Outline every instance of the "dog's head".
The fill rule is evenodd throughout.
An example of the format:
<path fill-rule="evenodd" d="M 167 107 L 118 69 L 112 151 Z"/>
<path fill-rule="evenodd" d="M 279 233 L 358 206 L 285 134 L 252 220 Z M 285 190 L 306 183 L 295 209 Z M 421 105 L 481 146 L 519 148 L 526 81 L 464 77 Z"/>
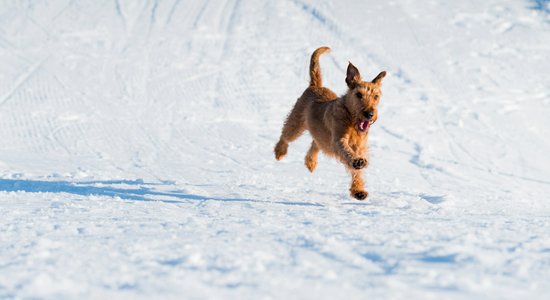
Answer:
<path fill-rule="evenodd" d="M 384 71 L 380 73 L 371 81 L 363 81 L 358 69 L 350 62 L 347 69 L 346 82 L 349 88 L 349 89 L 346 95 L 346 105 L 353 117 L 357 130 L 361 132 L 367 131 L 372 123 L 373 123 L 377 120 L 378 114 L 377 108 L 381 95 L 381 83 L 387 72 Z"/>

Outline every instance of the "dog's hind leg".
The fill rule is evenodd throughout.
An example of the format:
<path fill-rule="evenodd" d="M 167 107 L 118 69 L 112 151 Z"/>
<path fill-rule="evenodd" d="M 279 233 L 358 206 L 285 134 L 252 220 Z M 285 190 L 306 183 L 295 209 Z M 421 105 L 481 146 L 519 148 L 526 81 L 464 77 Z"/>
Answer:
<path fill-rule="evenodd" d="M 350 188 L 350 192 L 351 196 L 358 200 L 363 200 L 368 196 L 368 192 L 364 190 L 364 182 L 362 176 L 362 171 L 360 170 L 350 170 L 352 178 L 351 186 Z"/>
<path fill-rule="evenodd" d="M 315 170 L 317 163 L 317 159 L 319 151 L 319 149 L 315 141 L 313 140 L 311 144 L 310 148 L 307 153 L 305 159 L 305 164 L 309 171 L 312 172 Z"/>
<path fill-rule="evenodd" d="M 280 160 L 287 154 L 288 144 L 289 143 L 297 139 L 305 130 L 305 120 L 304 116 L 305 104 L 304 100 L 301 97 L 296 103 L 294 107 L 288 116 L 283 127 L 281 135 L 279 140 L 274 149 L 276 159 Z"/>

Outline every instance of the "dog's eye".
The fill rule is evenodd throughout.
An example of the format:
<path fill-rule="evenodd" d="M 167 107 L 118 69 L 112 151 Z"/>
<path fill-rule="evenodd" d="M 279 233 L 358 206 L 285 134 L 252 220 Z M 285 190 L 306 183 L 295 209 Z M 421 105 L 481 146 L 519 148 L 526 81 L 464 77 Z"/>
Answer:
<path fill-rule="evenodd" d="M 356 95 L 358 98 L 362 98 L 363 96 L 364 95 L 360 92 L 357 92 Z"/>
<path fill-rule="evenodd" d="M 380 99 L 379 98 L 379 95 L 375 95 L 374 98 L 376 100 Z"/>

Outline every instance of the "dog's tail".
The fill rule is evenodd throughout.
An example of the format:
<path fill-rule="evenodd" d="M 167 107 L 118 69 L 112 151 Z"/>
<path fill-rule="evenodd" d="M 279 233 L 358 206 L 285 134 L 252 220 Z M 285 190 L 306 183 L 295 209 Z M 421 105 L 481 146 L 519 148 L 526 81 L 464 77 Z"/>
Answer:
<path fill-rule="evenodd" d="M 319 56 L 324 53 L 330 51 L 330 47 L 320 47 L 314 51 L 311 57 L 310 66 L 310 87 L 322 87 L 322 81 L 320 68 L 319 61 Z"/>

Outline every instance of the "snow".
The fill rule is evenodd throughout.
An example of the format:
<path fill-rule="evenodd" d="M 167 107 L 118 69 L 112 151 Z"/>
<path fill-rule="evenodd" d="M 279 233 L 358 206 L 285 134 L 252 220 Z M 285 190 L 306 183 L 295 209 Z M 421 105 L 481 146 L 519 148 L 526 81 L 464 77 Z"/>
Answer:
<path fill-rule="evenodd" d="M 60 1 L 0 3 L 0 262 L 0 298 L 233 299 L 519 299 L 547 299 L 550 294 L 550 90 L 550 17 L 548 1 L 327 1 L 305 0 L 269 1 Z M 349 177 L 340 163 L 322 156 L 313 175 L 302 164 L 311 139 L 307 134 L 291 145 L 286 159 L 276 162 L 272 150 L 286 115 L 307 84 L 310 52 L 324 44 L 333 49 L 320 60 L 325 85 L 340 94 L 345 92 L 345 69 L 349 60 L 368 78 L 386 69 L 379 118 L 370 130 L 370 165 L 366 171 L 368 198 L 361 203 L 348 197 Z"/>

